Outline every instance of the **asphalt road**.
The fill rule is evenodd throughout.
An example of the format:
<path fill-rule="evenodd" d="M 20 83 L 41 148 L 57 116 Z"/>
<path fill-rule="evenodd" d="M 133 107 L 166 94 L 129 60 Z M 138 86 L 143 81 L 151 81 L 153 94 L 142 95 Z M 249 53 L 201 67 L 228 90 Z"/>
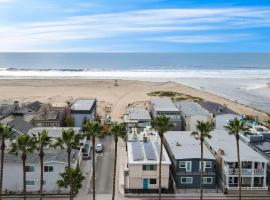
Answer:
<path fill-rule="evenodd" d="M 96 143 L 101 143 L 104 145 L 104 149 L 103 153 L 96 153 L 96 164 L 95 162 L 96 170 L 96 194 L 111 194 L 112 192 L 113 171 L 114 153 L 114 142 L 112 137 L 111 136 L 107 136 L 107 137 L 101 139 L 97 139 Z M 90 184 L 89 193 L 89 194 L 92 193 L 92 188 Z"/>

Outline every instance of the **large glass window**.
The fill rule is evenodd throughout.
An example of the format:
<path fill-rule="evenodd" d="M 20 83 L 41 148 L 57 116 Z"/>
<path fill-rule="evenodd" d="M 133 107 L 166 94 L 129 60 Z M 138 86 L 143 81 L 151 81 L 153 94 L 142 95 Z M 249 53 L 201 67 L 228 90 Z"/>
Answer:
<path fill-rule="evenodd" d="M 156 184 L 156 179 L 150 179 L 149 183 L 152 184 Z"/>
<path fill-rule="evenodd" d="M 26 180 L 26 186 L 34 186 L 35 185 L 35 181 L 30 180 Z"/>
<path fill-rule="evenodd" d="M 44 172 L 53 172 L 53 166 L 44 166 Z"/>
<path fill-rule="evenodd" d="M 213 182 L 213 178 L 211 177 L 203 177 L 203 184 L 212 184 Z"/>
<path fill-rule="evenodd" d="M 157 166 L 155 165 L 143 165 L 143 171 L 152 171 L 157 170 Z"/>
<path fill-rule="evenodd" d="M 179 164 L 179 168 L 185 168 L 187 172 L 191 172 L 192 170 L 192 161 L 180 161 Z"/>

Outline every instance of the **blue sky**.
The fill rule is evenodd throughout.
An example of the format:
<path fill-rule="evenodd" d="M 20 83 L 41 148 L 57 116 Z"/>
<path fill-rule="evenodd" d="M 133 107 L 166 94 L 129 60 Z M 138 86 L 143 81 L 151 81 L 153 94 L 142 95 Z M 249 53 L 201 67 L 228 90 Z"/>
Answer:
<path fill-rule="evenodd" d="M 0 52 L 7 52 L 56 51 L 87 52 L 270 52 L 270 0 L 264 0 L 151 0 L 0 0 Z"/>

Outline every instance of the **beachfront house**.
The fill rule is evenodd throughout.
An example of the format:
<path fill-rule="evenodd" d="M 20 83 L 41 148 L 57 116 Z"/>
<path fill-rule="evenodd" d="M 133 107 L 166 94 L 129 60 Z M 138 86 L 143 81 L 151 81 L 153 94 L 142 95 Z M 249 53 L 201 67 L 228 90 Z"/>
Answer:
<path fill-rule="evenodd" d="M 127 164 L 124 169 L 124 185 L 126 193 L 138 193 L 142 192 L 147 193 L 156 192 L 158 191 L 159 165 L 159 158 L 160 144 L 156 141 L 151 141 L 146 138 L 144 141 L 139 141 L 127 142 Z M 163 192 L 167 192 L 170 190 L 169 183 L 169 168 L 171 163 L 167 154 L 165 148 L 163 152 L 162 165 L 162 172 L 161 183 Z"/>
<path fill-rule="evenodd" d="M 165 139 L 164 144 L 172 163 L 171 168 L 171 173 L 173 177 L 176 189 L 200 189 L 200 158 L 201 154 L 200 149 L 200 141 L 193 136 L 192 136 L 190 131 L 169 131 L 164 135 Z M 204 149 L 204 170 L 203 187 L 206 189 L 216 189 L 216 163 L 215 158 L 207 148 L 206 146 Z"/>
<path fill-rule="evenodd" d="M 242 134 L 240 135 L 242 140 L 245 142 L 252 148 L 256 151 L 258 152 L 268 160 L 267 171 L 267 183 L 269 190 L 270 188 L 270 129 L 260 125 L 256 125 L 254 124 L 246 134 Z"/>
<path fill-rule="evenodd" d="M 181 112 L 179 110 L 175 105 L 170 98 L 166 98 L 165 97 L 161 98 L 155 98 L 151 99 L 151 112 L 152 118 L 155 118 L 160 115 L 165 115 L 170 118 L 170 123 L 174 124 L 174 126 L 175 126 L 173 130 L 182 130 Z"/>
<path fill-rule="evenodd" d="M 138 132 L 143 131 L 146 127 L 150 127 L 151 125 L 151 117 L 149 111 L 143 107 L 128 107 L 126 111 L 123 116 L 123 121 L 126 125 L 128 132 Z"/>
<path fill-rule="evenodd" d="M 209 121 L 213 121 L 212 114 L 198 104 L 198 103 L 190 101 L 180 101 L 182 102 L 178 102 L 176 105 L 179 109 L 181 112 L 182 117 L 183 121 L 183 129 L 187 131 L 196 131 L 197 120 L 198 121 L 205 121 L 203 122 Z"/>
<path fill-rule="evenodd" d="M 66 193 L 69 191 L 66 189 L 58 187 L 57 182 L 60 178 L 59 172 L 60 173 L 64 172 L 67 165 L 67 154 L 66 149 L 45 149 L 44 164 L 44 193 L 57 193 L 61 192 Z M 5 155 L 3 177 L 3 193 L 19 192 L 23 192 L 23 184 L 22 161 L 20 155 L 16 156 L 7 152 Z M 26 162 L 26 191 L 31 192 L 38 193 L 40 186 L 40 168 L 39 157 L 37 153 L 33 154 L 28 154 Z M 71 156 L 72 160 L 71 161 L 72 167 L 76 167 L 77 163 L 81 161 L 81 151 L 77 150 L 73 150 Z"/>
<path fill-rule="evenodd" d="M 208 101 L 203 101 L 199 102 L 199 104 L 210 113 L 213 115 L 213 119 L 215 126 L 216 129 L 224 129 L 224 127 L 229 121 L 234 119 L 235 118 L 240 118 L 241 116 L 225 106 L 220 104 Z"/>
<path fill-rule="evenodd" d="M 217 165 L 217 173 L 219 180 L 219 185 L 223 192 L 227 193 L 228 192 L 236 191 L 238 188 L 238 171 L 239 171 L 237 159 L 237 151 L 235 138 L 233 135 L 229 135 L 227 131 L 223 130 L 214 130 L 211 134 L 213 139 L 206 139 L 205 142 L 207 146 L 212 153 L 216 157 Z M 241 170 L 242 177 L 241 180 L 242 186 L 242 190 L 249 191 L 264 191 L 269 190 L 266 183 L 267 165 L 268 160 L 249 146 L 244 142 L 240 140 L 239 142 L 240 148 L 240 156 L 242 169 Z"/>
<path fill-rule="evenodd" d="M 96 99 L 76 99 L 71 105 L 70 110 L 71 116 L 74 122 L 74 127 L 80 127 L 82 128 L 84 122 L 88 120 L 94 120 L 96 117 Z"/>

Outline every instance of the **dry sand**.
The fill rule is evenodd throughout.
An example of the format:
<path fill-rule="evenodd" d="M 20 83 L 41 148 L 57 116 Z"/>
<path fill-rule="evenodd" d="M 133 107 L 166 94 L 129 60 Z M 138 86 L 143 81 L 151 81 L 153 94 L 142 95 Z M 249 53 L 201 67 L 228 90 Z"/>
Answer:
<path fill-rule="evenodd" d="M 133 102 L 149 100 L 150 98 L 147 93 L 158 90 L 179 92 L 196 97 L 204 98 L 202 99 L 215 102 L 225 105 L 237 113 L 248 115 L 258 116 L 260 120 L 266 120 L 267 116 L 266 114 L 249 107 L 240 104 L 214 95 L 173 82 L 160 83 L 154 82 L 135 81 L 119 80 L 118 82 L 119 86 L 114 86 L 114 80 L 83 80 L 79 79 L 73 80 L 43 80 L 0 80 L 0 101 L 7 101 L 12 102 L 16 100 L 23 102 L 28 102 L 36 100 L 43 102 L 51 103 L 54 105 L 65 105 L 65 101 L 71 101 L 77 98 L 98 98 L 99 106 L 103 108 L 106 106 L 111 107 L 111 115 L 113 119 L 120 119 L 128 104 Z"/>

